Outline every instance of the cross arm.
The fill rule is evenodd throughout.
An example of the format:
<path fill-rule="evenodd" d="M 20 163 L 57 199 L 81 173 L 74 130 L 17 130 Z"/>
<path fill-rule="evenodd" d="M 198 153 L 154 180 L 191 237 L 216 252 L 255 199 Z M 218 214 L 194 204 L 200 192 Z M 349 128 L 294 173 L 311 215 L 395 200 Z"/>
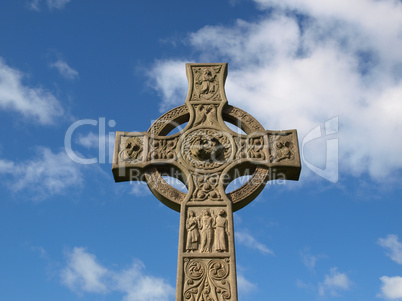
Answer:
<path fill-rule="evenodd" d="M 115 182 L 130 181 L 145 181 L 145 169 L 152 165 L 159 165 L 162 171 L 164 166 L 175 165 L 177 157 L 177 152 L 176 148 L 179 137 L 175 135 L 167 137 L 163 136 L 156 136 L 146 132 L 118 132 L 116 134 L 113 159 L 112 170 L 114 176 Z"/>
<path fill-rule="evenodd" d="M 230 171 L 228 173 L 232 179 L 241 176 L 252 174 L 257 166 L 268 168 L 270 172 L 268 180 L 286 179 L 287 180 L 298 180 L 300 175 L 301 167 L 298 143 L 296 130 L 273 131 L 269 130 L 261 133 L 253 133 L 246 136 L 242 135 L 235 138 L 236 149 L 237 149 L 234 162 L 229 168 Z"/>

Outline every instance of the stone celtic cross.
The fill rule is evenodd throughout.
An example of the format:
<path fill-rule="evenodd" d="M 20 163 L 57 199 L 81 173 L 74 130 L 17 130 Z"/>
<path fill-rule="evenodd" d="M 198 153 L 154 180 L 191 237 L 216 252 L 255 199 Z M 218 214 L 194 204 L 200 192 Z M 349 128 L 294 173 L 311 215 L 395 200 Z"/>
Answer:
<path fill-rule="evenodd" d="M 140 180 L 146 181 L 151 191 L 161 202 L 180 213 L 180 223 L 176 301 L 221 301 L 226 300 L 237 301 L 237 287 L 233 219 L 233 212 L 250 203 L 263 189 L 267 181 L 278 179 L 298 180 L 301 168 L 296 130 L 276 131 L 266 131 L 258 121 L 241 109 L 228 105 L 224 90 L 224 85 L 227 73 L 227 64 L 186 64 L 189 87 L 187 98 L 184 105 L 174 108 L 157 119 L 147 132 L 117 132 L 116 137 L 112 171 L 116 182 Z M 173 176 L 184 182 L 189 192 L 184 193 L 169 185 L 162 177 L 164 175 Z M 239 188 L 229 193 L 225 192 L 227 185 L 236 178 L 246 175 L 251 176 L 249 180 Z M 233 124 L 241 128 L 247 135 L 239 134 L 230 129 L 224 122 Z M 185 128 L 175 134 L 167 135 L 175 128 L 186 123 Z"/>

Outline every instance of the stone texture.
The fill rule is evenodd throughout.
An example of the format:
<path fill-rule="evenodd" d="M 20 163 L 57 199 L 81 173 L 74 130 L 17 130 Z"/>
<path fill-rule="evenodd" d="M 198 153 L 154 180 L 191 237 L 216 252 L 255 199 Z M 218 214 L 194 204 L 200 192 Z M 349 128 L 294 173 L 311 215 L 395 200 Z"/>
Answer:
<path fill-rule="evenodd" d="M 301 168 L 296 130 L 276 131 L 264 130 L 260 123 L 247 113 L 238 108 L 228 105 L 224 90 L 224 85 L 227 73 L 227 64 L 186 64 L 189 89 L 185 105 L 174 108 L 157 119 L 147 132 L 117 132 L 112 170 L 116 182 L 140 180 L 147 181 L 149 188 L 159 200 L 171 208 L 180 212 L 180 223 L 176 301 L 193 300 L 206 300 L 217 301 L 226 300 L 237 301 L 237 290 L 233 222 L 233 212 L 245 206 L 258 196 L 268 180 L 283 179 L 298 180 Z M 163 174 L 177 177 L 186 184 L 188 190 L 186 194 L 172 187 L 162 178 Z M 246 175 L 251 175 L 250 180 L 231 193 L 225 193 L 226 186 L 234 179 Z M 227 127 L 225 121 L 241 127 L 247 135 L 237 134 Z M 187 126 L 178 133 L 168 136 L 170 131 L 187 122 Z"/>

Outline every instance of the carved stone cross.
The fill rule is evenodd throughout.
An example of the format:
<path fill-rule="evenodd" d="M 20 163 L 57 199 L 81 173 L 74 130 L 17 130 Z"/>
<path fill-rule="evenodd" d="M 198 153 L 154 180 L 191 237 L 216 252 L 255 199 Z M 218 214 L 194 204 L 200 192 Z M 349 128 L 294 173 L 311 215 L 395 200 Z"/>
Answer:
<path fill-rule="evenodd" d="M 283 179 L 298 180 L 301 168 L 296 130 L 276 131 L 266 131 L 257 120 L 247 113 L 238 108 L 228 105 L 224 90 L 224 85 L 227 73 L 227 64 L 186 64 L 189 89 L 185 105 L 174 108 L 157 119 L 147 132 L 117 132 L 116 137 L 112 171 L 116 182 L 140 180 L 145 180 L 153 193 L 161 202 L 180 213 L 180 223 L 176 301 L 221 301 L 226 300 L 237 301 L 237 289 L 233 216 L 233 212 L 250 203 L 262 190 L 268 180 Z M 184 193 L 172 187 L 163 179 L 162 175 L 174 176 L 185 183 L 189 193 Z M 225 189 L 230 182 L 239 177 L 247 175 L 252 176 L 244 185 L 230 193 L 226 193 Z M 226 125 L 225 121 L 240 127 L 247 135 L 239 134 L 233 131 Z M 174 128 L 187 123 L 186 127 L 176 134 L 168 135 Z"/>

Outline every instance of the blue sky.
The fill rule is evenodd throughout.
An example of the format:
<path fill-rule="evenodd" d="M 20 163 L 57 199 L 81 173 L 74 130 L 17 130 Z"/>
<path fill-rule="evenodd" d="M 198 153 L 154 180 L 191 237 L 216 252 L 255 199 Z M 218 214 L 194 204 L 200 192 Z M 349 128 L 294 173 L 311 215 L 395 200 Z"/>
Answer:
<path fill-rule="evenodd" d="M 303 168 L 299 182 L 271 182 L 256 200 L 235 214 L 236 250 L 240 300 L 402 300 L 402 224 L 401 219 L 402 141 L 400 137 L 402 126 L 402 2 L 398 0 L 317 0 L 139 1 L 17 0 L 1 1 L 0 8 L 0 201 L 0 299 L 9 301 L 44 300 L 102 300 L 151 301 L 174 300 L 176 278 L 179 214 L 162 205 L 142 183 L 114 183 L 109 154 L 115 131 L 146 131 L 152 122 L 167 110 L 184 103 L 187 90 L 185 62 L 229 62 L 226 90 L 229 103 L 251 113 L 267 129 L 298 129 Z"/>

